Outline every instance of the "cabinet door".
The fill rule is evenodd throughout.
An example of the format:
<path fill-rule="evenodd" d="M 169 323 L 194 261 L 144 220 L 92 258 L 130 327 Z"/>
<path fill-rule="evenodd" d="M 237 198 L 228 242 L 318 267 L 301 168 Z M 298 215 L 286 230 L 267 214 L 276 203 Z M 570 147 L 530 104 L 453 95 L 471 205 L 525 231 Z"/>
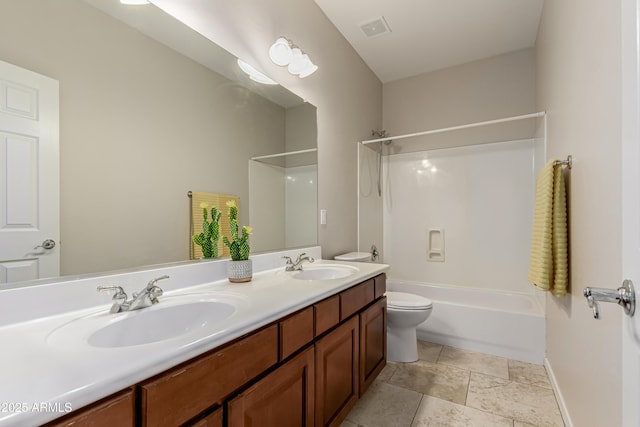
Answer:
<path fill-rule="evenodd" d="M 46 425 L 46 427 L 89 426 L 98 427 L 127 426 L 134 426 L 134 398 L 131 389 L 113 396 L 109 397 L 87 408 L 78 410 L 68 416 L 52 422 Z"/>
<path fill-rule="evenodd" d="M 344 419 L 355 404 L 358 398 L 358 360 L 359 348 L 358 329 L 359 325 L 358 316 L 354 316 L 334 330 L 316 342 L 315 350 L 316 354 L 316 426 L 338 426 Z"/>
<path fill-rule="evenodd" d="M 365 310 L 360 313 L 360 374 L 359 395 L 362 396 L 384 367 L 386 363 L 386 297 L 381 299 Z"/>
<path fill-rule="evenodd" d="M 243 392 L 228 403 L 228 427 L 236 427 L 262 426 L 267 427 L 297 427 L 314 425 L 314 350 L 313 345 L 283 365 Z"/>

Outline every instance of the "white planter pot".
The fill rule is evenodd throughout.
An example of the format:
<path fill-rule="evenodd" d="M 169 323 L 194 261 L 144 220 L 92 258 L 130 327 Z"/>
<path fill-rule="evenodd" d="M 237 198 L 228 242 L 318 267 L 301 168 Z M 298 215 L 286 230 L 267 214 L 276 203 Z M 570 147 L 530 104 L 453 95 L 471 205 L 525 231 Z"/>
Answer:
<path fill-rule="evenodd" d="M 252 259 L 237 261 L 229 260 L 227 263 L 227 268 L 228 278 L 230 282 L 235 283 L 239 283 L 251 281 L 252 277 Z"/>

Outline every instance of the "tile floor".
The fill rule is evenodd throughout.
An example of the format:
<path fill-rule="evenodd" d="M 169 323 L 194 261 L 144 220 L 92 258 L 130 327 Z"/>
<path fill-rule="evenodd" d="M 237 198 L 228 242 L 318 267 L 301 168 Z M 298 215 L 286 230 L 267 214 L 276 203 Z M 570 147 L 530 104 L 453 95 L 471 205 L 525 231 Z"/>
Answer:
<path fill-rule="evenodd" d="M 446 427 L 564 427 L 557 403 L 544 367 L 536 365 L 431 343 L 419 342 L 419 361 L 412 363 L 388 363 L 378 378 L 350 413 L 340 427 L 425 427 L 429 426 Z"/>

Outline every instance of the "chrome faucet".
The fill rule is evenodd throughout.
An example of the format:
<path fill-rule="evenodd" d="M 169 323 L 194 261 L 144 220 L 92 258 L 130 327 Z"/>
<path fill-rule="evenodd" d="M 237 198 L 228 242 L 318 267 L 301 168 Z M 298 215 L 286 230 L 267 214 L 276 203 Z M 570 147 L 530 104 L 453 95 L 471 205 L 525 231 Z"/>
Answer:
<path fill-rule="evenodd" d="M 302 270 L 302 263 L 305 261 L 312 263 L 314 262 L 314 258 L 307 256 L 306 257 L 306 253 L 301 253 L 297 258 L 296 262 L 294 263 L 291 258 L 287 256 L 283 256 L 282 258 L 286 259 L 285 271 L 297 271 Z"/>
<path fill-rule="evenodd" d="M 110 310 L 111 313 L 116 313 L 141 309 L 150 306 L 159 302 L 158 297 L 162 295 L 163 291 L 156 283 L 161 280 L 168 279 L 168 274 L 151 280 L 141 292 L 133 294 L 133 298 L 127 302 L 127 295 L 122 287 L 118 286 L 98 286 L 97 291 L 115 291 L 113 298 L 113 304 Z"/>

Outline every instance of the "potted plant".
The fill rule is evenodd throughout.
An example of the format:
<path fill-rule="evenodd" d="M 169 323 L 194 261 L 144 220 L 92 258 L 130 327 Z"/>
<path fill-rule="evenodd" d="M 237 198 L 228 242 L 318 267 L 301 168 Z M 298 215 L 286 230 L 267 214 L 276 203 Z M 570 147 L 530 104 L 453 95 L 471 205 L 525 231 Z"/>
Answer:
<path fill-rule="evenodd" d="M 194 234 L 192 237 L 192 241 L 197 245 L 201 246 L 202 252 L 204 258 L 214 258 L 218 256 L 219 226 L 219 221 L 221 214 L 216 207 L 211 207 L 211 222 L 208 221 L 208 204 L 204 202 L 200 204 L 203 212 L 203 217 L 202 232 L 198 234 Z"/>
<path fill-rule="evenodd" d="M 243 226 L 240 232 L 237 220 L 238 214 L 238 209 L 234 200 L 230 200 L 225 203 L 229 209 L 228 214 L 230 221 L 230 228 L 231 240 L 223 235 L 223 243 L 229 248 L 231 260 L 227 263 L 227 269 L 229 281 L 234 283 L 247 282 L 252 279 L 252 262 L 249 258 L 250 248 L 248 240 L 249 236 L 252 232 L 252 228 L 248 226 Z"/>

